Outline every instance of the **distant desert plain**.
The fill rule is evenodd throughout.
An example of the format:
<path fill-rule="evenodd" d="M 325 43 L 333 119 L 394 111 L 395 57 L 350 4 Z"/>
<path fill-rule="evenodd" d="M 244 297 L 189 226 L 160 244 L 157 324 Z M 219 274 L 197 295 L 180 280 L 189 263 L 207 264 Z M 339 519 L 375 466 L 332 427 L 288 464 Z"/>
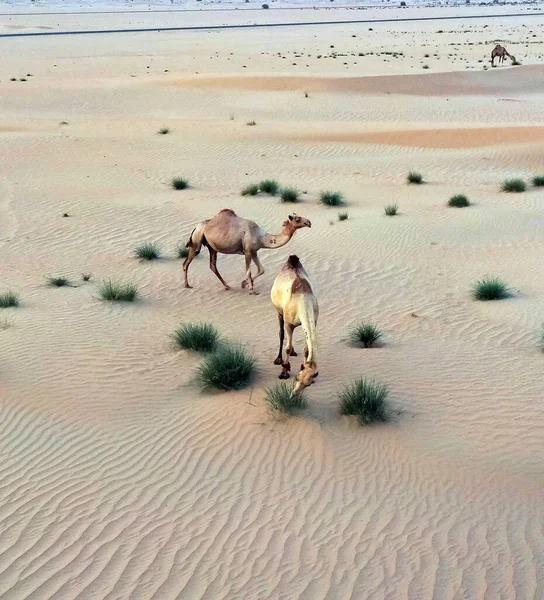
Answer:
<path fill-rule="evenodd" d="M 544 173 L 544 16 L 539 5 L 379 8 L 280 7 L 199 5 L 203 10 L 154 10 L 150 6 L 57 5 L 20 3 L 0 6 L 0 294 L 13 292 L 20 305 L 0 309 L 0 595 L 1 599 L 414 600 L 527 600 L 544 598 L 544 274 L 544 189 L 531 181 Z M 274 279 L 290 254 L 297 254 L 311 279 L 320 305 L 316 382 L 307 389 L 308 407 L 292 418 L 279 418 L 269 411 L 265 391 L 278 382 L 278 321 L 269 296 Z M 218 269 L 233 289 L 226 292 L 209 268 L 206 248 L 190 265 L 191 290 L 185 288 L 178 246 L 184 248 L 195 225 L 227 207 L 276 235 L 293 211 L 312 222 L 283 247 L 258 252 L 266 273 L 255 282 L 256 296 L 243 289 L 244 257 L 218 255 Z M 181 323 L 211 322 L 226 343 L 239 345 L 256 360 L 256 373 L 249 387 L 228 393 L 202 390 L 194 376 L 204 357 L 177 348 L 171 336 Z M 359 376 L 387 386 L 388 422 L 365 427 L 339 411 L 339 392 Z M 300 203 L 283 203 L 278 195 L 241 195 L 242 188 L 268 178 L 300 190 Z M 507 299 L 484 302 L 473 299 L 472 286 L 486 276 L 501 278 L 511 289 Z M 137 285 L 140 297 L 133 303 L 100 300 L 100 284 L 109 280 Z M 384 336 L 373 348 L 354 347 L 349 332 L 361 320 L 378 325 Z M 133 250 L 147 241 L 161 248 L 161 259 L 139 260 Z M 329 208 L 318 201 L 322 190 L 341 191 L 346 206 Z M 517 58 L 491 67 L 489 54 L 498 42 Z M 502 192 L 503 181 L 516 177 L 527 183 L 524 193 Z M 470 199 L 468 208 L 449 207 L 447 200 L 459 193 Z M 423 185 L 406 183 L 409 171 L 422 173 Z M 187 189 L 172 189 L 175 176 L 188 179 Z M 304 336 L 298 328 L 294 346 L 301 353 Z M 106 30 L 91 34 L 16 36 Z M 397 215 L 385 216 L 384 206 L 398 205 Z M 67 279 L 65 286 L 50 286 L 50 277 Z"/>

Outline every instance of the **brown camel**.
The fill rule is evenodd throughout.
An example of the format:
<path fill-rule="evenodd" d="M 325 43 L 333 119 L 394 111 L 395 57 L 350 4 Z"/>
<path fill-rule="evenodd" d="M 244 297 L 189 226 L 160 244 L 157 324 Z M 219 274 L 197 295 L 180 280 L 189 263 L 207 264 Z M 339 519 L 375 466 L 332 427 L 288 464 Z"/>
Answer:
<path fill-rule="evenodd" d="M 308 276 L 298 258 L 294 255 L 289 257 L 276 278 L 271 291 L 271 299 L 278 313 L 280 345 L 279 352 L 273 364 L 282 365 L 282 370 L 279 379 L 289 379 L 291 366 L 288 357 L 297 355 L 293 347 L 293 331 L 300 325 L 304 331 L 306 339 L 306 345 L 304 351 L 305 360 L 298 373 L 293 391 L 295 396 L 301 393 L 303 389 L 313 383 L 318 374 L 316 360 L 317 342 L 316 329 L 319 312 L 319 307 Z M 286 360 L 283 362 L 283 350 L 285 327 L 287 328 L 288 341 L 286 351 Z"/>
<path fill-rule="evenodd" d="M 246 276 L 242 283 L 242 288 L 249 286 L 249 294 L 257 294 L 254 290 L 254 280 L 264 274 L 264 270 L 258 258 L 257 252 L 263 248 L 279 248 L 288 243 L 297 230 L 304 227 L 311 227 L 311 223 L 308 219 L 292 214 L 283 224 L 281 233 L 274 235 L 266 233 L 254 222 L 237 216 L 231 209 L 224 209 L 212 218 L 199 223 L 193 231 L 186 245 L 189 249 L 189 253 L 183 264 L 186 288 L 190 288 L 188 281 L 188 268 L 195 256 L 199 254 L 202 244 L 208 248 L 210 256 L 210 268 L 227 290 L 231 289 L 216 269 L 217 253 L 228 254 L 245 254 Z M 251 273 L 251 260 L 256 264 L 258 271 L 254 277 Z"/>
<path fill-rule="evenodd" d="M 494 59 L 498 57 L 499 63 L 504 62 L 505 57 L 509 57 L 513 63 L 517 60 L 515 57 L 509 54 L 505 48 L 498 43 L 493 50 L 491 54 L 491 63 L 494 67 Z"/>

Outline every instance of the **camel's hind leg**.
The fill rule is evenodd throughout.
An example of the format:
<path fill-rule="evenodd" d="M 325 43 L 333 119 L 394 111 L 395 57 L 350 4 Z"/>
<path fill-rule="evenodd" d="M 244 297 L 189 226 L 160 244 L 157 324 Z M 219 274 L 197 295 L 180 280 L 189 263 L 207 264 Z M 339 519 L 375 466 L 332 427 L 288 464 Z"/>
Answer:
<path fill-rule="evenodd" d="M 230 287 L 222 277 L 218 271 L 216 264 L 217 260 L 217 251 L 208 246 L 210 257 L 210 268 L 215 275 L 216 275 L 223 285 L 226 290 L 230 290 Z"/>
<path fill-rule="evenodd" d="M 196 250 L 193 246 L 189 246 L 189 253 L 183 263 L 184 278 L 184 282 L 185 288 L 193 288 L 189 285 L 188 278 L 188 270 L 191 263 L 197 254 Z"/>
<path fill-rule="evenodd" d="M 255 264 L 256 265 L 258 270 L 256 274 L 253 278 L 254 281 L 259 277 L 263 275 L 265 271 L 258 257 L 258 255 L 256 251 L 252 253 L 252 259 Z"/>
<path fill-rule="evenodd" d="M 288 341 L 286 351 L 288 357 L 291 356 L 297 356 L 297 354 L 294 349 L 293 344 L 293 335 L 295 327 L 293 325 L 289 324 L 287 325 L 287 329 Z"/>

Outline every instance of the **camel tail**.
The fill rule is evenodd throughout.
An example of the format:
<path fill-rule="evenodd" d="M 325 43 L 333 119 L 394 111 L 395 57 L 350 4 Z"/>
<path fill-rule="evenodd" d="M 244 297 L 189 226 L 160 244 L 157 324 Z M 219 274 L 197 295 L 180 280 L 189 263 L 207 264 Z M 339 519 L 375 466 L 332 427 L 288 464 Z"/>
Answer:
<path fill-rule="evenodd" d="M 196 228 L 194 228 L 193 231 L 192 231 L 188 241 L 186 244 L 186 248 L 188 248 L 192 246 L 193 242 L 193 235 L 196 230 Z"/>

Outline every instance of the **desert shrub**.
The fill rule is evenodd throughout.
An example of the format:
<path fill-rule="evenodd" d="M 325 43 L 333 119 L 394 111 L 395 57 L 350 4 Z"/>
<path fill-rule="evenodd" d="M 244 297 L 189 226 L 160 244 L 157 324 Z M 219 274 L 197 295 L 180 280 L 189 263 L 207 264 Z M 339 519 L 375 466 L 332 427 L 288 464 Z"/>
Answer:
<path fill-rule="evenodd" d="M 183 190 L 187 188 L 188 188 L 189 184 L 188 180 L 186 178 L 180 177 L 176 177 L 172 179 L 171 184 L 174 189 L 179 190 Z"/>
<path fill-rule="evenodd" d="M 468 207 L 470 204 L 470 202 L 466 196 L 461 194 L 458 194 L 451 197 L 448 202 L 448 206 L 453 207 Z"/>
<path fill-rule="evenodd" d="M 86 282 L 90 281 L 92 274 L 90 273 L 82 273 L 82 280 Z"/>
<path fill-rule="evenodd" d="M 517 66 L 521 65 L 521 62 L 520 62 L 516 60 L 515 60 L 511 62 L 512 66 Z"/>
<path fill-rule="evenodd" d="M 5 330 L 10 328 L 13 327 L 13 319 L 9 318 L 2 318 L 4 317 L 0 318 L 0 330 Z"/>
<path fill-rule="evenodd" d="M 184 245 L 179 245 L 176 250 L 178 258 L 186 258 L 189 254 L 189 248 L 188 248 Z"/>
<path fill-rule="evenodd" d="M 411 184 L 422 184 L 423 182 L 423 176 L 419 173 L 411 170 L 407 176 L 407 182 Z"/>
<path fill-rule="evenodd" d="M 544 176 L 534 176 L 532 180 L 532 185 L 535 187 L 543 187 L 544 185 Z"/>
<path fill-rule="evenodd" d="M 244 196 L 249 195 L 253 196 L 258 194 L 259 190 L 259 185 L 257 184 L 251 184 L 242 189 L 241 194 Z"/>
<path fill-rule="evenodd" d="M 343 196 L 340 192 L 324 191 L 320 193 L 320 203 L 329 206 L 341 206 L 345 204 Z"/>
<path fill-rule="evenodd" d="M 266 390 L 266 402 L 268 403 L 270 411 L 274 414 L 292 415 L 307 407 L 307 399 L 304 391 L 296 396 L 293 393 L 293 387 L 282 382 Z"/>
<path fill-rule="evenodd" d="M 132 284 L 125 284 L 110 280 L 102 282 L 99 288 L 100 298 L 106 301 L 119 301 L 132 302 L 136 300 L 138 296 L 138 291 L 136 286 Z"/>
<path fill-rule="evenodd" d="M 166 127 L 162 127 L 164 128 L 159 129 L 159 134 L 164 135 L 168 134 L 170 131 L 170 129 Z"/>
<path fill-rule="evenodd" d="M 340 221 L 344 221 L 348 219 L 349 217 L 348 213 L 347 212 L 343 212 L 338 214 L 338 220 Z"/>
<path fill-rule="evenodd" d="M 363 346 L 366 348 L 372 347 L 383 335 L 381 330 L 376 325 L 365 322 L 361 322 L 352 329 L 350 333 L 350 338 L 353 344 L 357 346 Z"/>
<path fill-rule="evenodd" d="M 514 179 L 508 179 L 504 181 L 501 187 L 502 191 L 507 192 L 511 192 L 520 193 L 526 191 L 526 183 L 522 179 L 516 178 Z"/>
<path fill-rule="evenodd" d="M 421 67 L 424 69 L 429 69 L 429 65 L 426 64 Z"/>
<path fill-rule="evenodd" d="M 276 195 L 280 189 L 280 187 L 277 181 L 271 179 L 267 179 L 260 182 L 259 187 L 260 191 L 264 193 L 272 195 Z"/>
<path fill-rule="evenodd" d="M 391 204 L 393 205 L 388 205 L 384 207 L 384 211 L 386 216 L 393 216 L 397 215 L 399 206 L 395 204 Z"/>
<path fill-rule="evenodd" d="M 244 349 L 237 347 L 223 346 L 207 357 L 197 369 L 197 379 L 203 388 L 214 388 L 225 391 L 240 389 L 246 387 L 250 382 L 255 369 L 255 361 Z"/>
<path fill-rule="evenodd" d="M 267 4 L 262 4 L 262 9 L 269 9 L 269 5 Z"/>
<path fill-rule="evenodd" d="M 505 282 L 499 278 L 495 277 L 487 277 L 476 282 L 472 287 L 472 291 L 474 299 L 484 301 L 498 300 L 510 297 L 511 295 L 509 288 Z"/>
<path fill-rule="evenodd" d="M 369 425 L 378 422 L 387 422 L 388 416 L 385 410 L 385 401 L 388 395 L 388 390 L 386 386 L 372 382 L 364 378 L 359 378 L 349 385 L 339 394 L 340 402 L 340 410 L 342 414 L 358 416 L 357 417 L 361 425 Z"/>
<path fill-rule="evenodd" d="M 256 121 L 253 120 L 248 122 L 245 124 L 248 126 L 254 126 L 256 125 Z"/>
<path fill-rule="evenodd" d="M 295 188 L 290 187 L 282 189 L 281 194 L 281 198 L 282 202 L 289 203 L 295 203 L 299 201 L 300 192 Z"/>
<path fill-rule="evenodd" d="M 19 299 L 18 295 L 11 291 L 0 294 L 0 308 L 4 308 L 17 307 L 19 306 Z"/>
<path fill-rule="evenodd" d="M 133 250 L 136 256 L 141 259 L 150 261 L 159 258 L 161 253 L 160 249 L 156 243 L 146 243 Z"/>
<path fill-rule="evenodd" d="M 173 339 L 180 348 L 187 350 L 191 350 L 201 352 L 211 352 L 216 348 L 219 337 L 218 331 L 209 323 L 199 323 L 195 324 L 189 323 L 181 324 L 181 325 L 172 335 Z"/>
<path fill-rule="evenodd" d="M 68 284 L 68 279 L 64 277 L 55 276 L 47 277 L 47 281 L 50 286 L 57 287 L 62 287 Z"/>

